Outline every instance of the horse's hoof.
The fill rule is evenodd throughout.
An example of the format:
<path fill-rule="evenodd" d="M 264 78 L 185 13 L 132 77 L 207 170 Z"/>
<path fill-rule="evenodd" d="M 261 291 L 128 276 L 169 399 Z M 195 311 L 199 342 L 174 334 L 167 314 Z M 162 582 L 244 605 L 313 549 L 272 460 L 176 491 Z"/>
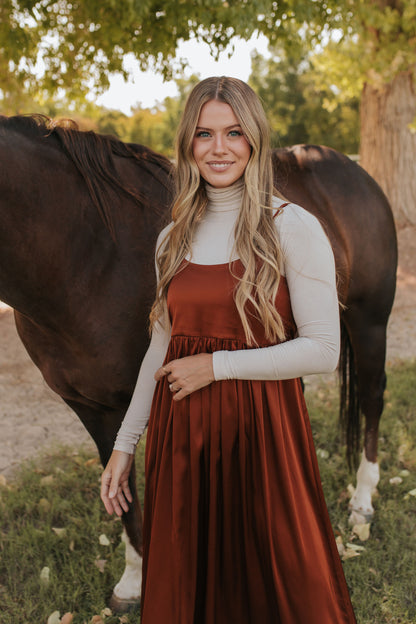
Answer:
<path fill-rule="evenodd" d="M 128 613 L 140 608 L 140 598 L 134 599 L 120 599 L 117 595 L 113 593 L 109 605 L 111 610 L 115 613 Z"/>
<path fill-rule="evenodd" d="M 366 512 L 363 510 L 359 510 L 351 509 L 351 512 L 348 521 L 351 526 L 365 524 L 369 524 L 372 520 L 375 513 L 370 511 Z"/>

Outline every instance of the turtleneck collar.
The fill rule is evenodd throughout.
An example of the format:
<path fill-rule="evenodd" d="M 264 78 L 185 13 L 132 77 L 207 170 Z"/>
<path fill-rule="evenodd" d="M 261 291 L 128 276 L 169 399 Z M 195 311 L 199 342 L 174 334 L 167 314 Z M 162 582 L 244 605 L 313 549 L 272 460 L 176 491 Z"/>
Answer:
<path fill-rule="evenodd" d="M 206 183 L 205 187 L 206 189 L 208 200 L 207 210 L 214 212 L 228 212 L 240 209 L 244 187 L 244 179 L 240 178 L 230 186 L 223 188 L 217 188 Z"/>

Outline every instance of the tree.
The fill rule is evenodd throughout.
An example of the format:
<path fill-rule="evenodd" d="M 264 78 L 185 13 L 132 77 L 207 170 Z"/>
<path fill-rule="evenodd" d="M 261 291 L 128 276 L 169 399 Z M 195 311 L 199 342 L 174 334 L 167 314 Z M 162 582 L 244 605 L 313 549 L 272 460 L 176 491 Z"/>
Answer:
<path fill-rule="evenodd" d="M 252 67 L 249 83 L 263 101 L 272 129 L 272 146 L 276 147 L 301 143 L 325 144 L 345 153 L 354 154 L 358 152 L 359 138 L 359 98 L 353 96 L 346 98 L 337 97 L 329 85 L 323 84 L 320 72 L 316 72 L 313 66 L 313 56 L 309 58 L 304 54 L 300 57 L 290 56 L 282 49 L 273 48 L 271 57 L 266 59 L 256 52 L 252 54 Z"/>
<path fill-rule="evenodd" d="M 101 89 L 107 85 L 109 72 L 124 72 L 123 55 L 129 52 L 134 54 L 144 69 L 150 67 L 168 77 L 182 64 L 174 59 L 178 42 L 194 37 L 209 44 L 215 56 L 236 36 L 248 39 L 255 31 L 264 33 L 273 45 L 284 46 L 289 56 L 301 50 L 322 50 L 321 63 L 329 83 L 341 90 L 361 86 L 361 163 L 381 184 L 391 201 L 398 222 L 416 222 L 416 179 L 411 168 L 416 156 L 416 135 L 413 124 L 416 114 L 415 71 L 416 63 L 416 0 L 250 0 L 51 0 L 2 0 L 0 7 L 0 85 L 4 97 L 11 97 L 21 83 L 29 94 L 45 88 L 48 93 L 67 91 L 75 99 L 91 88 Z"/>
<path fill-rule="evenodd" d="M 109 72 L 127 73 L 123 65 L 123 57 L 128 53 L 133 53 L 143 69 L 151 68 L 170 78 L 174 70 L 183 67 L 183 62 L 175 57 L 178 41 L 196 38 L 209 44 L 214 56 L 224 49 L 235 34 L 247 39 L 256 29 L 257 15 L 269 9 L 270 1 L 258 0 L 254 3 L 244 1 L 206 0 L 178 0 L 173 2 L 169 0 L 2 0 L 0 7 L 0 88 L 8 94 L 20 81 L 28 89 L 35 90 L 40 84 L 51 93 L 64 90 L 77 97 L 93 88 L 101 90 L 107 86 Z"/>
<path fill-rule="evenodd" d="M 329 84 L 336 85 L 342 97 L 360 93 L 361 128 L 360 135 L 360 163 L 378 182 L 390 200 L 398 226 L 416 223 L 416 178 L 414 174 L 414 163 L 416 159 L 416 74 L 416 0 L 345 0 L 334 5 L 345 13 L 336 37 L 331 40 L 313 60 L 316 71 L 321 73 Z"/>

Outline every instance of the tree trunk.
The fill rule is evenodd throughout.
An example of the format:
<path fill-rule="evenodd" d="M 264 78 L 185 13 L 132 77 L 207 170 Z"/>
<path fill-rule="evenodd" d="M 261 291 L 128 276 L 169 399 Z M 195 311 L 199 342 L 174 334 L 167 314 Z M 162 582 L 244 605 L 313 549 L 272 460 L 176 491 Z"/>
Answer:
<path fill-rule="evenodd" d="M 416 120 L 416 96 L 412 72 L 402 72 L 395 77 L 391 83 L 381 86 L 365 83 L 361 101 L 361 131 L 360 164 L 379 184 L 387 196 L 391 204 L 397 225 L 416 224 L 416 132 L 410 130 L 409 124 Z"/>

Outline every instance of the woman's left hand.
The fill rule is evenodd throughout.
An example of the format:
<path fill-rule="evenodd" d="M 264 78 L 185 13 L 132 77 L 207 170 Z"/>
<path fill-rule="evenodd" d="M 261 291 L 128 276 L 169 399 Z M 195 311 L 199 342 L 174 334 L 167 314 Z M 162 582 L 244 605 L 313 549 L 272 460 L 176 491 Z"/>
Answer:
<path fill-rule="evenodd" d="M 205 352 L 195 355 L 173 360 L 169 362 L 157 370 L 154 376 L 157 382 L 165 375 L 169 383 L 169 387 L 173 395 L 173 400 L 178 401 L 195 391 L 210 384 L 215 380 L 213 370 L 213 355 Z"/>

